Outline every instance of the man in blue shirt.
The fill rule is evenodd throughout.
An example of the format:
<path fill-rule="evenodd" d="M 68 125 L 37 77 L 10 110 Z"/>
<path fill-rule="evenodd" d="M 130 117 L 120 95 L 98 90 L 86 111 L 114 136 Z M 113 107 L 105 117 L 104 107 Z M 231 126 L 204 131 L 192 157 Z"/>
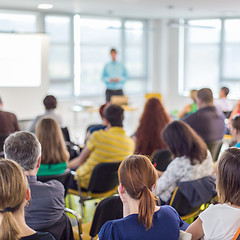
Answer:
<path fill-rule="evenodd" d="M 112 61 L 106 64 L 103 71 L 102 78 L 102 79 L 106 84 L 107 89 L 106 90 L 106 102 L 110 102 L 111 98 L 111 96 L 116 95 L 124 95 L 123 92 L 123 86 L 127 78 L 127 71 L 125 67 L 122 63 L 116 61 L 117 52 L 116 49 L 111 49 L 110 53 L 111 55 Z"/>

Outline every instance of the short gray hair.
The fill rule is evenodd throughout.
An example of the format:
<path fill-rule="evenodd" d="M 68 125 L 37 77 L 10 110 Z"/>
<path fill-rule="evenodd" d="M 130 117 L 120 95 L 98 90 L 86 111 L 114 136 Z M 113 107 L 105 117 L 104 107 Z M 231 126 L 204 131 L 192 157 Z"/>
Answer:
<path fill-rule="evenodd" d="M 4 152 L 5 158 L 13 160 L 19 164 L 25 171 L 34 170 L 37 166 L 38 160 L 41 155 L 41 145 L 36 136 L 29 132 L 22 131 L 18 131 L 8 136 L 4 143 Z"/>

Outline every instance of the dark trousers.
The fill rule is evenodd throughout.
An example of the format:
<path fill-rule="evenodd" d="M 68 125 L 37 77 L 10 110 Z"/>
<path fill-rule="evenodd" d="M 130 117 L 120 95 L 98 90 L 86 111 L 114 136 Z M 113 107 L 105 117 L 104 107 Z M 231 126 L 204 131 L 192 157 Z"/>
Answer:
<path fill-rule="evenodd" d="M 123 90 L 122 89 L 116 90 L 114 90 L 106 89 L 106 102 L 110 102 L 112 96 L 115 95 L 121 96 L 124 95 Z"/>

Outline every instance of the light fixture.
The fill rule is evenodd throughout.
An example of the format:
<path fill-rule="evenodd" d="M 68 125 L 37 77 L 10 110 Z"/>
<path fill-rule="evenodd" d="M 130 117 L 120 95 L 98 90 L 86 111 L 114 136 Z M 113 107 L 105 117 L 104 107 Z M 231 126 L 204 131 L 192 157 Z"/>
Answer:
<path fill-rule="evenodd" d="M 38 7 L 40 9 L 44 9 L 44 10 L 53 8 L 53 4 L 39 4 Z"/>

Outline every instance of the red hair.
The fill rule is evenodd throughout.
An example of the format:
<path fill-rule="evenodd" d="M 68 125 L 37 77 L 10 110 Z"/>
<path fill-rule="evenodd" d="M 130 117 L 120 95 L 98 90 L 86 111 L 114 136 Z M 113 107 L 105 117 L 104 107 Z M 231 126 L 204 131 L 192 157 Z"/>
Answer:
<path fill-rule="evenodd" d="M 161 135 L 162 129 L 170 122 L 170 118 L 163 106 L 161 102 L 156 98 L 151 98 L 146 102 L 143 113 L 140 120 L 140 123 L 136 132 L 136 146 L 135 153 L 139 154 L 148 155 L 150 156 L 153 152 L 159 149 L 166 148 L 166 144 L 163 141 Z"/>
<path fill-rule="evenodd" d="M 123 186 L 131 198 L 139 200 L 138 213 L 138 220 L 139 224 L 143 224 L 147 230 L 152 226 L 152 222 L 153 216 L 155 209 L 156 203 L 155 198 L 151 191 L 153 187 L 157 180 L 157 172 L 151 162 L 146 156 L 140 155 L 133 155 L 127 157 L 120 165 L 118 172 L 119 181 Z"/>

